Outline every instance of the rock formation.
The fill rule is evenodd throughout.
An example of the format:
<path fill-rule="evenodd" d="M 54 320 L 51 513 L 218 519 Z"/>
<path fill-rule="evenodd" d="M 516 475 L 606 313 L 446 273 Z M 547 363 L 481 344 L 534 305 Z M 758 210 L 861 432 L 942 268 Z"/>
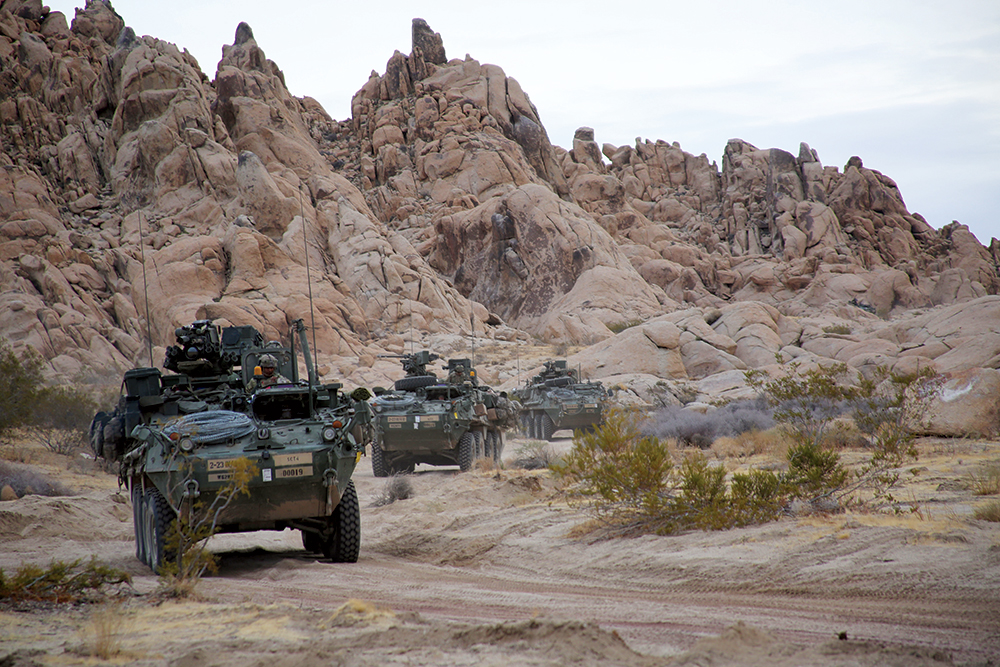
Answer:
<path fill-rule="evenodd" d="M 842 361 L 862 372 L 876 365 L 957 373 L 1000 366 L 1000 240 L 985 248 L 958 222 L 936 230 L 907 209 L 895 182 L 852 157 L 842 169 L 825 165 L 804 142 L 796 154 L 729 140 L 719 165 L 664 141 L 637 140 L 634 146 L 599 145 L 591 128 L 579 128 L 569 151 L 550 143 L 539 111 L 519 84 L 499 67 L 468 58 L 448 60 L 442 37 L 416 18 L 409 56 L 397 51 L 353 96 L 351 119 L 335 122 L 312 98 L 294 98 L 246 23 L 239 24 L 210 81 L 190 54 L 151 36 L 136 36 L 107 0 L 88 0 L 71 21 L 31 0 L 2 0 L 0 7 L 0 334 L 18 350 L 31 347 L 43 354 L 50 380 L 113 378 L 134 364 L 158 364 L 175 327 L 197 319 L 258 326 L 268 338 L 280 338 L 294 319 L 314 317 L 321 372 L 356 383 L 385 382 L 396 370 L 377 355 L 419 342 L 461 354 L 471 334 L 499 347 L 493 381 L 515 382 L 510 347 L 530 338 L 577 348 L 573 363 L 593 377 L 616 378 L 646 402 L 665 402 L 681 383 L 707 394 L 738 395 L 746 389 L 735 376 L 785 359 Z"/>

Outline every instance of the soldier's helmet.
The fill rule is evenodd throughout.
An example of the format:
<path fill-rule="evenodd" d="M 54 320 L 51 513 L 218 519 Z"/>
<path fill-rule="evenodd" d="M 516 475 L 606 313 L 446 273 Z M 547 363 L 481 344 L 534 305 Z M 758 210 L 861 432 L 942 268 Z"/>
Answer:
<path fill-rule="evenodd" d="M 276 368 L 277 364 L 277 360 L 272 354 L 266 354 L 260 357 L 259 365 L 263 368 Z"/>

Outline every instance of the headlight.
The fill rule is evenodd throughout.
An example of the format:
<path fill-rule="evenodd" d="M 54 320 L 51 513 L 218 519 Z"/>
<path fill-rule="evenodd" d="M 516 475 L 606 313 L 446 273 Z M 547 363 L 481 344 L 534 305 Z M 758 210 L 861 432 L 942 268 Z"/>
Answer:
<path fill-rule="evenodd" d="M 323 439 L 326 441 L 331 441 L 337 438 L 338 433 L 337 429 L 332 426 L 325 426 L 322 432 Z"/>
<path fill-rule="evenodd" d="M 192 439 L 188 437 L 184 437 L 178 443 L 179 447 L 183 452 L 188 453 L 193 452 L 195 445 Z"/>
<path fill-rule="evenodd" d="M 257 432 L 257 438 L 260 440 L 265 440 L 269 439 L 270 435 L 269 429 L 265 427 L 260 427 Z"/>

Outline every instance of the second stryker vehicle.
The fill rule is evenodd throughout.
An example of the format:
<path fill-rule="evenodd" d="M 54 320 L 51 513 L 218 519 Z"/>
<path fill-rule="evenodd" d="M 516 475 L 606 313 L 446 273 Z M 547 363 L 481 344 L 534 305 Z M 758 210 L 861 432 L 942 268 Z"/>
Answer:
<path fill-rule="evenodd" d="M 565 360 L 552 360 L 544 362 L 542 372 L 536 375 L 513 395 L 520 403 L 520 422 L 522 430 L 531 438 L 550 441 L 555 432 L 562 429 L 591 430 L 601 425 L 609 394 L 601 382 L 580 382 L 574 369 L 568 369 Z"/>
<path fill-rule="evenodd" d="M 167 348 L 164 374 L 158 368 L 136 368 L 126 372 L 118 405 L 111 414 L 98 413 L 89 430 L 95 453 L 119 464 L 120 483 L 131 492 L 137 558 L 158 572 L 171 553 L 167 533 L 177 516 L 209 522 L 212 532 L 239 532 L 293 528 L 301 531 L 304 548 L 338 562 L 356 562 L 360 547 L 360 508 L 351 476 L 370 437 L 371 414 L 365 388 L 345 396 L 339 383 L 318 383 L 301 320 L 295 322 L 288 348 L 274 342 L 265 345 L 261 334 L 251 326 L 220 328 L 207 319 L 176 329 L 177 345 Z M 262 387 L 253 392 L 246 389 L 265 353 L 277 358 L 280 373 L 289 383 Z M 233 493 L 232 481 L 240 468 L 251 473 L 242 493 Z M 295 340 L 300 344 L 309 377 L 300 380 Z"/>
<path fill-rule="evenodd" d="M 486 457 L 499 462 L 504 445 L 503 432 L 512 424 L 514 407 L 504 394 L 499 394 L 480 384 L 469 359 L 452 359 L 447 364 L 448 378 L 440 381 L 426 366 L 440 357 L 427 351 L 399 356 L 407 376 L 396 381 L 393 390 L 380 392 L 373 401 L 375 436 L 371 448 L 372 471 L 376 477 L 386 477 L 392 474 L 413 472 L 416 463 L 436 465 L 458 465 L 461 471 L 470 471 L 476 459 Z"/>

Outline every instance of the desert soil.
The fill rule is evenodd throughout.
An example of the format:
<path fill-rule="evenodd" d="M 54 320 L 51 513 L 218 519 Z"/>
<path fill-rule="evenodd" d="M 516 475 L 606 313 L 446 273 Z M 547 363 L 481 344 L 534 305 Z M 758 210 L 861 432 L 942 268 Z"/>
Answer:
<path fill-rule="evenodd" d="M 102 663 L 94 654 L 108 645 L 121 651 L 106 662 L 118 664 L 234 667 L 248 665 L 742 665 L 776 667 L 796 665 L 999 665 L 1000 656 L 1000 524 L 973 520 L 972 508 L 986 500 L 972 494 L 967 480 L 978 464 L 1000 458 L 1000 442 L 926 441 L 898 496 L 917 510 L 903 515 L 860 513 L 790 517 L 766 525 L 725 531 L 601 540 L 585 529 L 590 518 L 583 508 L 567 505 L 547 473 L 506 469 L 459 474 L 457 469 L 420 466 L 410 479 L 415 496 L 379 508 L 371 505 L 385 487 L 364 458 L 355 476 L 362 507 L 363 543 L 358 564 L 332 564 L 305 552 L 296 531 L 217 536 L 211 546 L 221 557 L 219 574 L 200 581 L 197 600 L 163 601 L 151 595 L 159 581 L 134 558 L 130 507 L 113 476 L 98 472 L 61 474 L 80 494 L 56 498 L 30 496 L 0 504 L 0 568 L 9 573 L 23 564 L 94 557 L 131 573 L 135 595 L 116 605 L 0 607 L 0 665 L 76 665 Z M 505 456 L 512 457 L 522 442 L 511 439 Z"/>

